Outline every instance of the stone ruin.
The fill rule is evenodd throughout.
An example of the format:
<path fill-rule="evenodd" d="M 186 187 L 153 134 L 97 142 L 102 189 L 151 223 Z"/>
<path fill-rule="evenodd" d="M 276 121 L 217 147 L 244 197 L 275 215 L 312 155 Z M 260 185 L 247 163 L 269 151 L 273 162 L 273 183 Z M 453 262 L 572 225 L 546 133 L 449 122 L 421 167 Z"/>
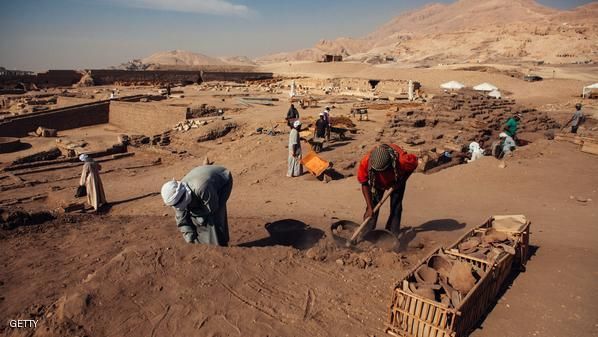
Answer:
<path fill-rule="evenodd" d="M 560 128 L 560 124 L 543 112 L 518 106 L 514 100 L 490 98 L 483 94 L 473 91 L 463 91 L 458 93 L 445 94 L 433 97 L 428 103 L 418 108 L 401 109 L 396 112 L 388 113 L 385 127 L 379 130 L 376 141 L 389 141 L 401 144 L 409 151 L 417 153 L 424 162 L 419 168 L 426 171 L 439 165 L 451 162 L 455 164 L 462 161 L 470 143 L 474 141 L 479 143 L 488 153 L 493 142 L 498 140 L 498 135 L 503 130 L 506 120 L 518 112 L 523 116 L 519 125 L 518 134 L 542 132 L 542 136 L 549 136 L 551 130 Z M 446 152 L 452 153 L 452 158 L 440 158 Z"/>

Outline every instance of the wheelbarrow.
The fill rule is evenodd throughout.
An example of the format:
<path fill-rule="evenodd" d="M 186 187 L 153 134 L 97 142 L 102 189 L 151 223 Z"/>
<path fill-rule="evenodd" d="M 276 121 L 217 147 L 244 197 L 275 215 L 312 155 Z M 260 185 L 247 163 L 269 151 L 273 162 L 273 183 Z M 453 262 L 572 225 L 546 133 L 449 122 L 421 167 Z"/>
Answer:
<path fill-rule="evenodd" d="M 301 164 L 305 167 L 308 172 L 317 177 L 320 177 L 327 170 L 332 167 L 332 164 L 318 156 L 316 152 L 312 148 L 301 160 Z"/>

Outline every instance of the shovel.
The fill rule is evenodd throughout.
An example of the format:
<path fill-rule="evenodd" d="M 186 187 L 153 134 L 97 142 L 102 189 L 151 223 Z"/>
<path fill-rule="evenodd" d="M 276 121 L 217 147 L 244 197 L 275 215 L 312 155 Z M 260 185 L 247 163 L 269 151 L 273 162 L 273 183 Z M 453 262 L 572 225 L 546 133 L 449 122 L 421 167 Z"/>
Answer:
<path fill-rule="evenodd" d="M 377 213 L 382 205 L 384 204 L 390 195 L 394 192 L 395 188 L 393 187 L 387 192 L 383 198 L 374 208 L 372 212 L 372 216 L 369 217 L 365 219 L 361 225 L 357 228 L 351 237 L 349 241 L 347 241 L 346 246 L 348 247 L 355 244 L 357 240 L 357 238 L 371 219 L 372 219 L 373 215 Z"/>

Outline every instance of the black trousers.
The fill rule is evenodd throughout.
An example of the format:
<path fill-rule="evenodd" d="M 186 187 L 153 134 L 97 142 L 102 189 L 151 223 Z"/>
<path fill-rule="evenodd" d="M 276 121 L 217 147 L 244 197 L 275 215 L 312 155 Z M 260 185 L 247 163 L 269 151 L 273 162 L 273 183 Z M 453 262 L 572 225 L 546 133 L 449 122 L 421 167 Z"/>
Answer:
<path fill-rule="evenodd" d="M 390 214 L 384 227 L 396 235 L 399 235 L 403 208 L 402 204 L 406 187 L 406 183 L 404 183 L 391 194 L 390 199 Z M 384 190 L 376 190 L 372 196 L 373 208 L 382 200 L 384 194 Z M 370 221 L 367 226 L 367 231 L 375 230 L 378 221 L 379 211 L 374 213 Z"/>
<path fill-rule="evenodd" d="M 571 133 L 572 133 L 576 134 L 578 129 L 578 126 L 572 126 L 571 129 Z"/>

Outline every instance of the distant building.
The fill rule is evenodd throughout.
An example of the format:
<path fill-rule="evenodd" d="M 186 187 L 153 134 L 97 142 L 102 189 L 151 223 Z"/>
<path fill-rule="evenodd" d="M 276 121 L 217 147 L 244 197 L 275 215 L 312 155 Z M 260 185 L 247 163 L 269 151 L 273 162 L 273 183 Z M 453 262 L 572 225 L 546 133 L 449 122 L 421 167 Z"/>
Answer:
<path fill-rule="evenodd" d="M 322 62 L 342 62 L 343 57 L 341 56 L 343 55 L 339 55 L 325 54 L 322 58 Z"/>
<path fill-rule="evenodd" d="M 5 67 L 0 67 L 0 76 L 17 76 L 34 75 L 34 72 L 30 71 L 16 70 L 10 70 L 3 68 Z"/>

